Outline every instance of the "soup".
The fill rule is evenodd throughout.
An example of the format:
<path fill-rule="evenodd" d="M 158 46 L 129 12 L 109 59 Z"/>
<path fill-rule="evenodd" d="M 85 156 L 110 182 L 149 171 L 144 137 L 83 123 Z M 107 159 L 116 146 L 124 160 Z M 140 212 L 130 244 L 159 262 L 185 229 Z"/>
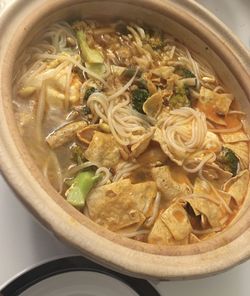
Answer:
<path fill-rule="evenodd" d="M 123 21 L 108 21 L 81 20 L 70 23 L 62 22 L 52 25 L 38 35 L 34 41 L 22 54 L 18 62 L 19 69 L 14 80 L 14 109 L 20 132 L 32 156 L 46 178 L 67 201 L 90 219 L 102 226 L 121 235 L 152 244 L 167 245 L 180 245 L 196 243 L 207 239 L 223 231 L 234 219 L 245 199 L 249 180 L 249 138 L 245 129 L 245 113 L 240 111 L 233 94 L 229 93 L 209 64 L 172 37 L 160 30 L 143 24 Z"/>

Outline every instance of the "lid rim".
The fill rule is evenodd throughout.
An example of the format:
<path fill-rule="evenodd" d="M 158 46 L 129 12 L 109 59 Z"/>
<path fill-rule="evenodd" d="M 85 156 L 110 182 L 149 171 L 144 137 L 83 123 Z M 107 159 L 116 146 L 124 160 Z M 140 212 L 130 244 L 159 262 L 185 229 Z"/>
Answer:
<path fill-rule="evenodd" d="M 0 292 L 0 296 L 18 296 L 25 291 L 36 284 L 44 280 L 54 276 L 69 272 L 76 271 L 82 271 L 95 272 L 109 276 L 123 283 L 132 289 L 140 296 L 160 296 L 156 289 L 146 280 L 135 278 L 112 271 L 89 260 L 81 256 L 71 256 L 54 260 L 47 262 L 29 270 L 22 274 L 17 276 L 14 280 L 7 284 Z"/>

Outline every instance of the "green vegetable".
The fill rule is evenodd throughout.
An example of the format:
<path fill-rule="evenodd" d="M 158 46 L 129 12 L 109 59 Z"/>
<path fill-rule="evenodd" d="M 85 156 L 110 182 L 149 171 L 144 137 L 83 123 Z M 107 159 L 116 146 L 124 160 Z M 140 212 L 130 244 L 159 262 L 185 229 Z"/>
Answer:
<path fill-rule="evenodd" d="M 191 103 L 187 95 L 188 95 L 188 89 L 184 87 L 177 87 L 175 90 L 175 92 L 171 97 L 169 100 L 169 105 L 170 109 L 178 109 L 182 107 L 191 107 Z"/>
<path fill-rule="evenodd" d="M 140 77 L 142 75 L 142 71 L 140 70 L 138 70 L 138 72 L 136 68 L 127 68 L 127 69 L 123 71 L 122 76 L 123 78 L 130 79 L 135 75 L 136 71 L 137 71 L 136 77 Z"/>
<path fill-rule="evenodd" d="M 221 151 L 217 157 L 217 160 L 219 164 L 223 169 L 232 173 L 234 177 L 237 173 L 239 164 L 239 159 L 231 149 L 224 147 L 223 147 Z"/>
<path fill-rule="evenodd" d="M 86 34 L 82 28 L 78 28 L 78 26 L 75 31 L 79 49 L 83 60 L 88 63 L 103 63 L 104 61 L 102 54 L 96 49 L 94 49 L 90 48 L 87 42 L 86 35 Z"/>
<path fill-rule="evenodd" d="M 136 79 L 134 82 L 135 86 L 136 84 L 138 88 L 142 89 L 146 89 L 147 91 L 147 81 L 145 79 L 141 78 L 140 79 Z"/>
<path fill-rule="evenodd" d="M 83 163 L 83 162 L 85 159 L 82 147 L 79 145 L 75 143 L 73 143 L 69 148 L 72 156 L 71 157 L 72 161 L 76 162 L 75 163 L 79 164 Z"/>
<path fill-rule="evenodd" d="M 87 68 L 99 75 L 103 74 L 105 71 L 104 59 L 100 51 L 96 49 L 92 48 L 90 48 L 87 42 L 86 34 L 84 30 L 84 28 L 81 22 L 77 22 L 72 26 L 75 30 L 76 37 L 82 60 L 83 63 L 86 63 Z"/>
<path fill-rule="evenodd" d="M 145 114 L 145 112 L 143 110 L 143 105 L 144 103 L 150 95 L 148 91 L 149 90 L 143 89 L 139 89 L 139 88 L 132 91 L 132 104 L 133 108 L 137 110 L 139 112 L 143 114 Z"/>
<path fill-rule="evenodd" d="M 189 70 L 183 67 L 179 66 L 176 67 L 174 72 L 179 75 L 186 78 L 195 78 L 195 75 Z"/>
<path fill-rule="evenodd" d="M 84 100 L 88 100 L 88 99 L 90 96 L 91 95 L 98 90 L 94 87 L 90 87 L 85 91 Z"/>
<path fill-rule="evenodd" d="M 99 179 L 100 175 L 96 176 L 94 172 L 92 171 L 86 171 L 84 172 L 80 172 L 74 179 L 72 184 L 68 189 L 65 194 L 66 197 L 68 202 L 75 207 L 79 209 L 83 209 L 84 208 L 86 199 L 88 194 L 93 187 Z"/>

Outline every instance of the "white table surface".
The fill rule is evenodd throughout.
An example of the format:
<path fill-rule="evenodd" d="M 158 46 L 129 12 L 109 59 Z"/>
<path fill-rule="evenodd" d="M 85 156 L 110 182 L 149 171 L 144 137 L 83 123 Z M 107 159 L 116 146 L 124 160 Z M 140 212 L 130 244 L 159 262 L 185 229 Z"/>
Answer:
<path fill-rule="evenodd" d="M 41 263 L 57 258 L 75 254 L 79 254 L 77 251 L 61 243 L 39 224 L 17 199 L 14 194 L 0 175 L 0 289 L 14 277 L 28 269 Z M 182 294 L 186 296 L 212 296 L 210 295 L 219 296 L 250 296 L 250 260 L 222 274 L 204 279 L 180 282 L 161 282 L 156 285 L 162 296 L 178 296 Z M 201 3 L 217 15 L 243 42 L 249 49 L 250 45 L 250 0 L 198 0 Z"/>

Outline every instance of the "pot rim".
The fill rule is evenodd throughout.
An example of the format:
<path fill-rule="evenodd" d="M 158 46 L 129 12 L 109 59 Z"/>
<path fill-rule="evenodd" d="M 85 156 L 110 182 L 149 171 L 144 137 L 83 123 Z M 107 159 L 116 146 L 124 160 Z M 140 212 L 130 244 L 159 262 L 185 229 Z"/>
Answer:
<path fill-rule="evenodd" d="M 249 220 L 245 216 L 246 222 L 245 227 L 240 229 L 240 234 L 230 241 L 225 235 L 223 245 L 217 244 L 215 250 L 209 240 L 191 248 L 194 252 L 186 252 L 187 246 L 177 248 L 171 253 L 170 248 L 166 255 L 160 247 L 160 253 L 145 252 L 146 247 L 143 243 L 131 242 L 131 240 L 121 238 L 117 239 L 117 235 L 105 230 L 86 220 L 66 203 L 62 205 L 61 197 L 57 196 L 53 200 L 48 198 L 48 194 L 55 196 L 54 190 L 50 189 L 45 192 L 40 184 L 45 184 L 38 174 L 36 182 L 28 185 L 28 180 L 35 180 L 26 164 L 20 156 L 20 152 L 14 143 L 20 144 L 18 139 L 10 139 L 9 132 L 16 133 L 16 128 L 8 126 L 7 119 L 0 127 L 0 156 L 1 168 L 6 180 L 10 184 L 24 204 L 46 225 L 53 231 L 56 236 L 68 242 L 78 248 L 93 260 L 120 271 L 139 277 L 154 277 L 162 279 L 171 278 L 190 277 L 206 275 L 226 269 L 248 258 L 250 253 L 249 243 L 250 239 Z M 209 29 L 212 40 L 218 40 L 214 45 L 214 49 L 217 53 L 222 41 L 226 49 L 224 59 L 243 81 L 242 87 L 250 98 L 250 89 L 248 85 L 250 64 L 249 54 L 242 44 L 233 36 L 229 30 L 208 11 L 192 0 L 187 0 L 184 5 L 182 0 L 157 1 L 151 0 L 140 0 L 136 1 L 128 0 L 110 0 L 109 2 L 119 2 L 137 6 L 143 5 L 144 7 L 169 13 L 176 17 L 183 13 L 188 14 L 198 22 L 196 24 L 186 22 L 186 26 L 194 27 L 198 34 L 202 28 Z M 13 5 L 7 8 L 0 21 L 0 29 L 8 25 L 4 22 L 8 17 L 18 14 L 18 9 L 28 1 L 22 0 L 17 5 Z M 0 109 L 1 118 L 6 119 L 5 113 L 7 106 L 4 102 L 3 98 L 6 93 L 7 86 L 0 84 L 2 95 Z M 61 3 L 70 4 L 67 0 L 57 1 L 50 5 L 56 7 Z M 17 181 L 16 177 L 24 172 L 26 180 Z M 6 66 L 8 62 L 0 60 L 1 69 Z M 81 1 L 75 0 L 73 4 L 81 2 L 100 2 L 87 0 Z M 36 5 L 43 1 L 35 0 L 33 5 Z M 25 159 L 29 161 L 29 155 L 22 155 Z M 167 267 L 162 267 L 161 262 L 167 263 Z M 34 202 L 33 195 L 40 198 Z M 176 268 L 176 265 L 185 266 L 185 268 Z M 83 236 L 88 237 L 89 241 L 84 241 Z M 216 260 L 218 255 L 224 260 Z M 17 172 L 12 171 L 16 164 Z M 80 232 L 83 237 L 76 237 Z M 202 253 L 200 246 L 204 246 Z M 106 238 L 101 234 L 105 232 Z M 216 242 L 216 238 L 210 240 Z M 234 62 L 230 61 L 233 56 Z M 192 267 L 189 262 L 193 262 Z"/>

